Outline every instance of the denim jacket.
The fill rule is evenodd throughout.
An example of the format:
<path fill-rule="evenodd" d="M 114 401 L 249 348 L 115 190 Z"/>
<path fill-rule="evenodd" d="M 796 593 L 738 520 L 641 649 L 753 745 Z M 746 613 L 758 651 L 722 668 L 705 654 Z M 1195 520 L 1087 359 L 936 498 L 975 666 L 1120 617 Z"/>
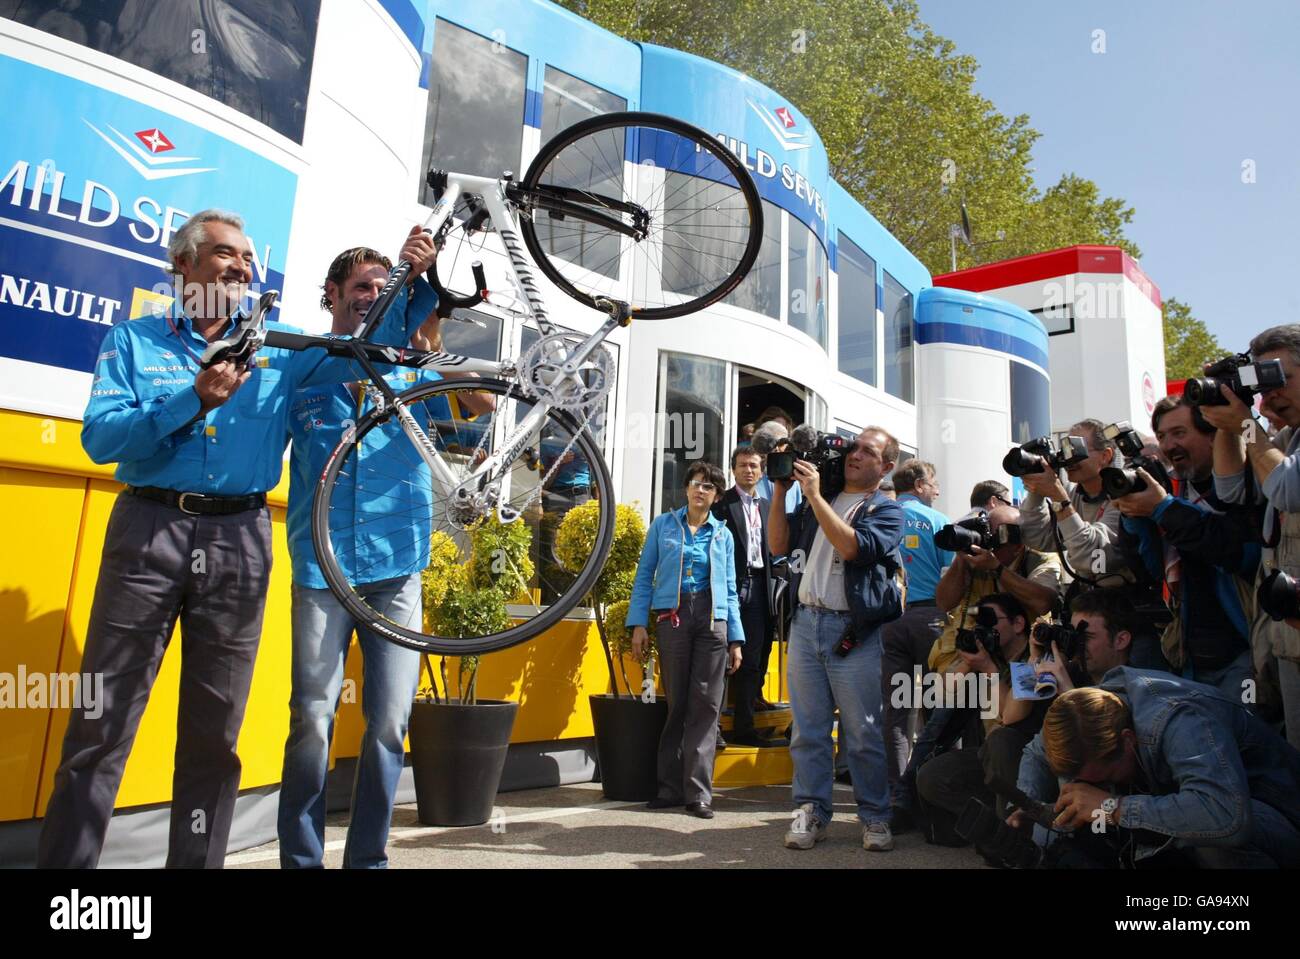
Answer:
<path fill-rule="evenodd" d="M 896 605 L 900 597 L 891 584 L 894 574 L 902 565 L 901 547 L 906 525 L 906 515 L 901 505 L 877 490 L 851 518 L 858 548 L 856 558 L 845 563 L 845 592 L 853 625 L 863 635 L 902 614 L 901 606 Z M 810 555 L 819 524 L 810 504 L 805 501 L 796 512 L 787 514 L 791 563 L 789 594 L 797 601 L 802 575 L 802 564 Z M 892 609 L 881 609 L 882 601 L 892 597 L 894 604 Z M 803 557 L 797 563 L 792 557 Z"/>
<path fill-rule="evenodd" d="M 1194 846 L 1234 846 L 1246 843 L 1250 836 L 1252 798 L 1271 806 L 1300 829 L 1300 753 L 1242 705 L 1221 695 L 1217 689 L 1166 673 L 1117 666 L 1104 676 L 1099 686 L 1120 696 L 1130 708 L 1138 743 L 1138 759 L 1145 782 L 1143 792 L 1121 797 L 1119 822 L 1123 828 L 1145 830 L 1183 840 Z M 1018 788 L 1045 803 L 1057 795 L 1059 784 L 1046 762 L 1041 733 L 1024 749 L 1019 772 Z M 1149 847 L 1138 852 L 1138 859 L 1159 850 Z"/>
<path fill-rule="evenodd" d="M 627 628 L 646 625 L 651 610 L 674 610 L 679 607 L 684 544 L 686 533 L 686 506 L 657 516 L 648 530 L 633 585 L 626 623 Z M 744 635 L 740 614 L 734 567 L 734 540 L 724 521 L 709 513 L 706 520 L 713 528 L 709 548 L 709 572 L 713 619 L 727 621 L 728 643 L 744 643 Z"/>

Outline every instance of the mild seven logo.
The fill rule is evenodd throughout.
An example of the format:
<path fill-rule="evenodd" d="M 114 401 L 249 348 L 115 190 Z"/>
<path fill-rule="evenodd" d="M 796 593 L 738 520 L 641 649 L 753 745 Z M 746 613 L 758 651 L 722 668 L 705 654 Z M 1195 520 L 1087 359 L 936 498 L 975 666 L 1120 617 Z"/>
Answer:
<path fill-rule="evenodd" d="M 747 98 L 746 102 L 786 151 L 796 151 L 809 149 L 811 144 L 805 141 L 809 134 L 789 132 L 796 124 L 790 109 L 784 106 L 774 111 Z"/>
<path fill-rule="evenodd" d="M 109 124 L 104 124 L 118 139 L 112 138 L 83 117 L 83 121 L 146 180 L 152 181 L 215 171 L 216 168 L 174 167 L 173 164 L 200 162 L 198 157 L 160 155 L 175 150 L 174 145 L 158 127 L 137 132 L 134 138 L 130 138 Z"/>

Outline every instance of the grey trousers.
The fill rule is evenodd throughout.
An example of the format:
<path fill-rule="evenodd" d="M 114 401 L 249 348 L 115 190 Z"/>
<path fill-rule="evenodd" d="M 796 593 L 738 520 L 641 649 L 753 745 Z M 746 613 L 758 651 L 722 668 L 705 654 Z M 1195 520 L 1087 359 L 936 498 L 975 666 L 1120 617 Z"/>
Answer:
<path fill-rule="evenodd" d="M 102 714 L 91 720 L 82 709 L 72 712 L 38 847 L 38 867 L 91 868 L 97 865 L 127 759 L 175 623 L 180 618 L 182 651 L 168 867 L 220 867 L 224 859 L 242 769 L 235 749 L 252 678 L 272 560 L 270 514 L 265 508 L 227 516 L 190 516 L 176 508 L 121 493 L 111 514 L 85 644 L 82 672 L 103 675 Z"/>
<path fill-rule="evenodd" d="M 682 594 L 678 627 L 673 627 L 668 619 L 658 622 L 656 637 L 669 710 L 659 745 L 657 766 L 658 798 L 712 804 L 712 777 L 727 658 L 727 624 L 724 620 L 713 621 L 710 590 Z"/>
<path fill-rule="evenodd" d="M 919 665 L 925 670 L 931 648 L 941 632 L 943 616 L 934 605 L 908 607 L 900 618 L 882 626 L 882 651 L 881 678 L 886 756 L 891 794 L 897 791 L 899 781 L 909 762 L 912 744 L 906 730 L 911 710 L 894 708 L 891 704 L 895 691 L 895 676 L 901 675 L 910 695 L 912 688 L 914 666 Z"/>

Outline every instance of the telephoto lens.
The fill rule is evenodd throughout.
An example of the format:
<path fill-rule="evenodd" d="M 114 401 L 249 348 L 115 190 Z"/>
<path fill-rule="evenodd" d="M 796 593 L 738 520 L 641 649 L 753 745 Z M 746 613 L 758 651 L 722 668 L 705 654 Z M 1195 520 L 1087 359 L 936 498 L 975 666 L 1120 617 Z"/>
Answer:
<path fill-rule="evenodd" d="M 1263 578 L 1257 593 L 1258 605 L 1275 621 L 1300 618 L 1300 582 L 1279 569 L 1274 569 Z"/>
<path fill-rule="evenodd" d="M 1100 472 L 1100 477 L 1105 495 L 1110 499 L 1116 499 L 1129 494 L 1144 491 L 1147 487 L 1147 483 L 1138 474 L 1136 469 L 1127 468 L 1105 467 Z"/>

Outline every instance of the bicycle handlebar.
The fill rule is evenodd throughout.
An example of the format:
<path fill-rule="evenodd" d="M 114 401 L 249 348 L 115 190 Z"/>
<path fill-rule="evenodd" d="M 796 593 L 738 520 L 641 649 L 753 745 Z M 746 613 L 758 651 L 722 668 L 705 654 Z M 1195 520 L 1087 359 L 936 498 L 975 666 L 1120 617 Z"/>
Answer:
<path fill-rule="evenodd" d="M 476 289 L 473 295 L 462 297 L 453 294 L 442 285 L 439 279 L 436 259 L 426 273 L 427 279 L 438 296 L 437 314 L 441 318 L 448 318 L 453 309 L 474 307 L 488 298 L 488 292 L 484 269 L 481 261 L 474 261 L 471 266 Z"/>

